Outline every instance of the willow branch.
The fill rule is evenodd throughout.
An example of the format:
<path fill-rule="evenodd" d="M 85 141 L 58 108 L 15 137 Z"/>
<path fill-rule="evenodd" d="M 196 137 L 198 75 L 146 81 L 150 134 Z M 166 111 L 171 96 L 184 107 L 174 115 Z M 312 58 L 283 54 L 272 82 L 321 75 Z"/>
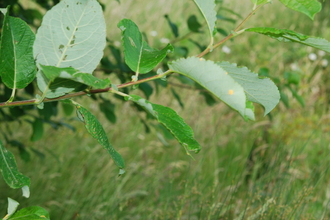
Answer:
<path fill-rule="evenodd" d="M 50 102 L 63 100 L 86 95 L 91 94 L 96 94 L 100 93 L 111 92 L 113 88 L 109 87 L 108 88 L 100 89 L 93 89 L 86 91 L 82 91 L 74 93 L 66 94 L 66 95 L 55 98 L 45 98 L 41 101 L 43 102 Z M 119 89 L 139 84 L 157 79 L 160 79 L 173 72 L 172 70 L 169 70 L 165 72 L 164 73 L 153 76 L 139 80 L 134 82 L 134 81 L 129 82 L 119 85 L 115 86 Z M 28 105 L 36 105 L 39 103 L 35 103 L 39 100 L 35 99 L 34 99 L 29 100 L 15 101 L 8 103 L 6 102 L 0 103 L 0 108 L 7 107 L 21 106 Z"/>

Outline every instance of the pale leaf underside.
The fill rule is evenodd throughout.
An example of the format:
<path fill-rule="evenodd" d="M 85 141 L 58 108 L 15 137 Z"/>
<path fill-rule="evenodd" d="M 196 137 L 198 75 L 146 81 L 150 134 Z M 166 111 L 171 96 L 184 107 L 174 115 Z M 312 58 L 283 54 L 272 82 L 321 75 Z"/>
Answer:
<path fill-rule="evenodd" d="M 169 64 L 170 69 L 181 74 L 186 76 L 192 79 L 198 83 L 209 91 L 217 97 L 226 103 L 231 107 L 236 110 L 244 117 L 246 108 L 246 96 L 243 87 L 239 84 L 222 68 L 214 62 L 209 60 L 207 61 L 203 59 L 195 57 L 190 57 L 185 59 L 183 58 L 175 61 Z"/>
<path fill-rule="evenodd" d="M 103 55 L 103 50 L 106 44 L 105 23 L 101 6 L 96 0 L 78 0 L 74 1 L 68 0 L 63 0 L 49 11 L 45 15 L 41 26 L 38 30 L 34 47 L 34 55 L 40 64 L 59 67 L 72 67 L 86 73 L 92 73 L 98 64 Z M 51 91 L 46 96 L 52 98 L 74 90 L 77 85 L 67 80 L 63 80 L 59 83 L 61 94 Z M 38 71 L 38 86 L 41 91 L 45 91 L 49 83 L 42 75 L 42 72 Z"/>
<path fill-rule="evenodd" d="M 213 44 L 213 35 L 217 18 L 215 7 L 216 6 L 214 0 L 194 0 L 195 4 L 197 5 L 205 19 L 207 23 L 209 31 L 211 38 L 210 46 L 214 45 Z"/>

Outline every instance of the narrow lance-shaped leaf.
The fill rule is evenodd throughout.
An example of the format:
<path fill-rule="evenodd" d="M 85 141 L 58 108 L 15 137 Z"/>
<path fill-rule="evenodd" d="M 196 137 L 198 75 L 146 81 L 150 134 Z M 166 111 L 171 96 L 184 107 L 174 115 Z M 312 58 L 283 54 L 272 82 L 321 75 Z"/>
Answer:
<path fill-rule="evenodd" d="M 322 8 L 322 4 L 319 1 L 315 0 L 280 0 L 285 6 L 289 8 L 302 13 L 306 15 L 311 19 L 313 20 L 316 13 L 320 12 Z"/>
<path fill-rule="evenodd" d="M 6 149 L 1 141 L 0 142 L 0 170 L 5 181 L 10 187 L 16 189 L 16 188 L 20 188 L 24 186 L 30 186 L 30 179 L 18 171 L 17 165 L 14 157 L 13 154 Z"/>
<path fill-rule="evenodd" d="M 125 62 L 134 72 L 139 73 L 147 73 L 155 67 L 165 58 L 167 54 L 173 51 L 173 47 L 169 44 L 161 50 L 159 50 L 152 48 L 142 39 L 142 35 L 139 30 L 136 24 L 132 21 L 128 19 L 124 19 L 119 22 L 118 26 L 122 31 L 122 43 L 124 48 Z"/>
<path fill-rule="evenodd" d="M 325 39 L 321 38 L 313 37 L 301 34 L 290 30 L 282 29 L 261 27 L 257 28 L 251 28 L 244 30 L 246 31 L 259 33 L 270 37 L 275 39 L 279 41 L 288 42 L 294 42 L 313 47 L 327 52 L 330 53 L 330 42 Z"/>
<path fill-rule="evenodd" d="M 37 32 L 36 39 L 34 45 L 34 54 L 39 64 L 60 67 L 72 67 L 79 70 L 84 73 L 92 73 L 100 61 L 103 55 L 103 50 L 106 44 L 106 31 L 102 8 L 96 0 L 74 0 L 76 1 L 62 0 L 50 10 L 46 14 L 40 27 Z M 56 80 L 59 90 L 52 90 L 47 93 L 46 97 L 51 98 L 57 97 L 74 90 L 81 85 L 66 79 Z M 40 70 L 37 75 L 38 88 L 43 92 L 48 88 L 50 82 Z"/>
<path fill-rule="evenodd" d="M 215 27 L 216 22 L 217 18 L 215 8 L 215 1 L 213 0 L 194 0 L 195 4 L 197 5 L 205 19 L 207 23 L 211 40 L 210 41 L 209 47 L 212 49 L 214 39 L 213 37 L 216 32 Z"/>
<path fill-rule="evenodd" d="M 259 78 L 257 74 L 252 72 L 245 67 L 237 67 L 237 65 L 226 62 L 216 63 L 220 66 L 226 71 L 227 71 L 230 76 L 243 87 L 248 100 L 257 103 L 261 104 L 265 109 L 265 115 L 267 114 L 278 104 L 280 97 L 279 91 L 276 85 L 268 78 Z"/>
<path fill-rule="evenodd" d="M 179 33 L 178 26 L 174 23 L 173 23 L 167 14 L 165 15 L 164 16 L 168 23 L 171 29 L 173 34 L 174 34 L 175 37 L 179 37 Z"/>
<path fill-rule="evenodd" d="M 89 86 L 93 87 L 97 89 L 101 89 L 105 88 L 111 84 L 109 83 L 111 83 L 109 79 L 100 79 L 88 73 L 82 73 L 81 71 L 71 67 L 66 67 L 62 68 L 51 66 L 40 65 L 41 68 L 44 74 L 50 81 L 54 81 L 57 78 L 63 78 L 72 80 Z"/>
<path fill-rule="evenodd" d="M 36 72 L 36 68 L 34 63 L 33 50 L 33 43 L 35 39 L 35 36 L 30 27 L 21 19 L 9 16 L 6 12 L 8 10 L 2 10 L 5 16 L 1 34 L 0 61 L 0 75 L 4 84 L 8 87 L 14 90 L 24 88 L 35 78 Z"/>
<path fill-rule="evenodd" d="M 85 123 L 85 126 L 87 130 L 91 135 L 94 138 L 108 151 L 115 163 L 120 169 L 120 170 L 119 174 L 123 174 L 125 172 L 124 169 L 125 165 L 124 161 L 122 157 L 114 148 L 109 142 L 106 134 L 102 126 L 95 116 L 92 114 L 85 108 L 79 104 L 75 102 L 74 103 L 75 105 L 77 110 L 77 114 L 80 119 Z"/>
<path fill-rule="evenodd" d="M 169 64 L 170 69 L 176 72 L 186 76 L 190 78 L 198 83 L 217 97 L 226 103 L 231 107 L 237 111 L 244 117 L 246 108 L 246 96 L 243 87 L 238 83 L 222 68 L 214 62 L 209 60 L 207 61 L 201 58 L 194 57 L 190 57 L 185 59 L 183 58 L 170 63 Z"/>
<path fill-rule="evenodd" d="M 190 126 L 186 124 L 182 118 L 172 109 L 161 105 L 154 104 L 136 95 L 129 95 L 128 100 L 132 101 L 144 108 L 144 109 L 158 120 L 158 122 L 165 126 L 173 135 L 186 150 L 193 151 L 198 154 L 201 148 L 199 143 L 195 140 L 193 131 Z"/>

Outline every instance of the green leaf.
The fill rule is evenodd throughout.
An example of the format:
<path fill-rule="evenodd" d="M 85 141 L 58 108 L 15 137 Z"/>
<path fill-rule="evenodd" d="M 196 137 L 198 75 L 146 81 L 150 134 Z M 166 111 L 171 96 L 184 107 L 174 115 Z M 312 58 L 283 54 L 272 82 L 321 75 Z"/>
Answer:
<path fill-rule="evenodd" d="M 216 6 L 214 0 L 194 0 L 195 3 L 198 7 L 204 17 L 206 21 L 208 26 L 209 32 L 211 38 L 210 42 L 209 47 L 212 47 L 213 45 L 214 40 L 213 37 L 216 32 L 215 27 L 216 22 L 217 18 L 216 14 L 215 7 Z"/>
<path fill-rule="evenodd" d="M 290 107 L 289 100 L 288 96 L 283 92 L 281 91 L 280 90 L 281 100 L 284 104 L 286 107 L 287 108 L 289 108 Z"/>
<path fill-rule="evenodd" d="M 187 22 L 189 30 L 193 32 L 199 33 L 200 31 L 200 29 L 202 26 L 198 21 L 196 16 L 195 15 L 191 15 L 188 19 Z"/>
<path fill-rule="evenodd" d="M 311 19 L 313 20 L 316 13 L 320 12 L 322 8 L 322 4 L 316 0 L 280 0 L 285 6 L 289 8 L 302 13 L 306 15 Z"/>
<path fill-rule="evenodd" d="M 169 44 L 161 50 L 154 49 L 149 46 L 146 42 L 142 40 L 142 36 L 138 28 L 135 23 L 128 19 L 124 19 L 119 22 L 118 26 L 122 31 L 122 43 L 124 48 L 125 60 L 126 64 L 136 73 L 146 73 L 150 71 L 155 67 L 165 58 L 167 54 L 173 51 L 173 47 Z"/>
<path fill-rule="evenodd" d="M 50 219 L 49 214 L 44 208 L 37 206 L 29 206 L 31 207 L 24 208 L 18 211 L 7 220 L 48 220 Z"/>
<path fill-rule="evenodd" d="M 20 188 L 24 186 L 30 186 L 30 179 L 22 174 L 18 171 L 15 159 L 12 153 L 7 150 L 4 146 L 0 140 L 0 170 L 5 181 L 10 187 L 15 189 Z"/>
<path fill-rule="evenodd" d="M 217 19 L 229 22 L 235 24 L 237 20 L 232 18 L 223 16 L 221 15 L 217 15 Z"/>
<path fill-rule="evenodd" d="M 28 84 L 34 80 L 36 73 L 36 68 L 34 63 L 33 50 L 33 43 L 35 39 L 35 36 L 30 27 L 22 20 L 18 18 L 12 17 L 5 13 L 4 21 L 2 29 L 1 37 L 0 54 L 0 75 L 4 84 L 8 87 L 14 90 L 19 89 L 25 88 Z"/>
<path fill-rule="evenodd" d="M 143 83 L 139 84 L 139 89 L 143 92 L 147 99 L 149 99 L 149 98 L 153 93 L 153 87 L 148 83 Z"/>
<path fill-rule="evenodd" d="M 238 83 L 243 87 L 248 100 L 257 103 L 261 104 L 265 109 L 265 115 L 269 113 L 278 103 L 280 99 L 280 94 L 278 89 L 276 85 L 268 78 L 259 78 L 257 74 L 251 71 L 245 67 L 237 67 L 237 65 L 226 62 L 222 62 L 220 63 L 216 63 L 220 66 Z"/>
<path fill-rule="evenodd" d="M 103 102 L 99 104 L 99 108 L 101 112 L 102 111 L 108 120 L 113 123 L 116 123 L 117 117 L 116 119 L 115 110 L 115 104 L 114 104 L 108 100 L 103 100 Z"/>
<path fill-rule="evenodd" d="M 165 15 L 164 16 L 168 23 L 170 27 L 172 32 L 176 38 L 179 36 L 179 32 L 178 27 L 175 23 L 173 23 L 167 14 Z"/>
<path fill-rule="evenodd" d="M 296 99 L 302 107 L 305 107 L 305 102 L 303 97 L 298 94 L 297 90 L 289 86 L 288 87 L 288 88 L 291 92 L 294 98 L 295 97 Z"/>
<path fill-rule="evenodd" d="M 39 64 L 44 74 L 48 79 L 48 80 L 53 81 L 57 78 L 61 78 L 68 79 L 87 85 L 93 87 L 97 89 L 102 89 L 108 87 L 111 83 L 109 79 L 99 79 L 92 75 L 88 73 L 82 73 L 81 71 L 71 67 L 67 67 L 61 68 L 53 66 L 47 66 Z"/>
<path fill-rule="evenodd" d="M 246 96 L 243 87 L 238 83 L 222 68 L 217 64 L 209 60 L 207 61 L 201 58 L 194 57 L 185 58 L 187 59 L 182 58 L 169 64 L 170 69 L 192 79 L 223 101 L 231 107 L 240 113 L 243 117 L 245 116 L 246 102 Z"/>
<path fill-rule="evenodd" d="M 73 114 L 74 108 L 74 107 L 71 103 L 61 102 L 62 104 L 63 111 L 66 116 L 71 116 L 72 112 Z"/>
<path fill-rule="evenodd" d="M 300 75 L 298 73 L 294 72 L 286 72 L 284 73 L 284 77 L 290 85 L 291 84 L 299 85 L 300 81 Z"/>
<path fill-rule="evenodd" d="M 171 91 L 174 97 L 177 101 L 181 107 L 182 108 L 184 108 L 184 105 L 179 95 L 180 94 L 176 94 L 178 93 L 172 88 L 171 87 Z"/>
<path fill-rule="evenodd" d="M 43 124 L 43 120 L 42 120 L 39 118 L 35 118 L 35 120 L 32 124 L 32 127 L 33 131 L 32 135 L 30 139 L 32 141 L 37 141 L 41 139 L 43 135 L 44 131 Z"/>
<path fill-rule="evenodd" d="M 294 31 L 284 29 L 268 28 L 261 27 L 257 28 L 251 28 L 244 30 L 246 31 L 259 33 L 270 37 L 275 39 L 279 41 L 288 42 L 294 42 L 313 47 L 327 52 L 330 53 L 330 42 L 322 38 L 313 37 L 294 32 Z"/>
<path fill-rule="evenodd" d="M 186 150 L 193 151 L 197 154 L 201 148 L 199 143 L 195 140 L 193 131 L 175 111 L 170 108 L 160 105 L 154 104 L 136 95 L 130 95 L 127 99 L 134 102 L 145 109 L 149 113 L 158 120 L 158 122 L 165 126 L 173 135 Z"/>
<path fill-rule="evenodd" d="M 103 50 L 106 44 L 106 31 L 102 8 L 96 0 L 78 0 L 74 1 L 61 1 L 50 10 L 46 14 L 40 27 L 37 32 L 36 39 L 34 45 L 34 55 L 36 58 L 36 62 L 45 65 L 60 67 L 72 67 L 79 70 L 84 73 L 92 73 L 100 61 L 103 55 Z M 47 95 L 48 98 L 54 98 L 73 91 L 82 84 L 72 82 L 71 80 L 63 79 L 56 80 L 57 86 L 61 85 L 61 89 L 57 90 L 53 88 Z M 37 75 L 38 88 L 43 92 L 46 91 L 50 83 L 40 70 Z"/>
<path fill-rule="evenodd" d="M 217 28 L 217 32 L 224 36 L 228 36 L 229 35 L 227 31 L 225 29 L 221 28 Z"/>
<path fill-rule="evenodd" d="M 108 151 L 115 163 L 120 169 L 120 173 L 123 173 L 125 165 L 124 161 L 122 157 L 114 148 L 109 142 L 106 134 L 102 126 L 95 116 L 92 114 L 86 109 L 79 104 L 75 102 L 72 103 L 75 104 L 77 110 L 77 114 L 80 119 L 85 123 L 85 126 L 87 130 L 91 135 L 94 138 Z"/>

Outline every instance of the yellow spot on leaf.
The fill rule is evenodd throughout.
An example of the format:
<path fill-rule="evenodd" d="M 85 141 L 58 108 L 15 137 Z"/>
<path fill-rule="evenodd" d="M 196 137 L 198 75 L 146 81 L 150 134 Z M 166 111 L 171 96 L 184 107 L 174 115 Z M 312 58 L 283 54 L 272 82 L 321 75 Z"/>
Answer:
<path fill-rule="evenodd" d="M 226 75 L 228 75 L 228 72 L 225 72 Z"/>
<path fill-rule="evenodd" d="M 229 95 L 233 95 L 234 93 L 234 91 L 233 90 L 229 90 L 228 93 Z"/>
<path fill-rule="evenodd" d="M 202 61 L 205 59 L 203 58 L 198 59 L 201 61 Z"/>

